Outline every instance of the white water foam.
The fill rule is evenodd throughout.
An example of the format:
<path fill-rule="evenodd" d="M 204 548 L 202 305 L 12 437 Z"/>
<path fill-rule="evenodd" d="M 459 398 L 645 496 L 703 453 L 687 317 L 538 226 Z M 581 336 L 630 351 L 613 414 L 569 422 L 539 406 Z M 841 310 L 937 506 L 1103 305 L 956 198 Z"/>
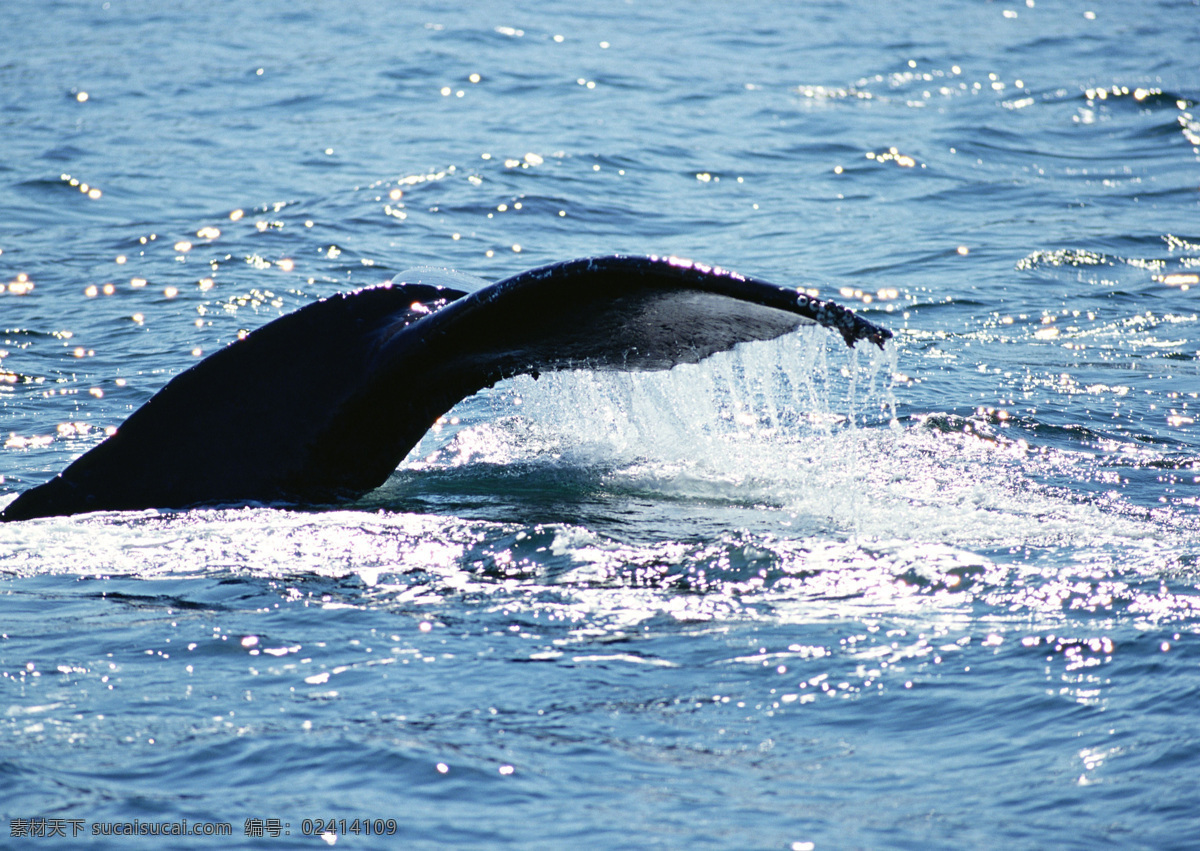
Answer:
<path fill-rule="evenodd" d="M 1105 548 L 1140 552 L 1153 564 L 1154 541 L 1164 533 L 1163 524 L 1113 501 L 1091 501 L 1039 485 L 1030 474 L 1046 457 L 1019 441 L 992 440 L 966 433 L 947 434 L 915 421 L 902 428 L 895 420 L 896 351 L 848 350 L 829 334 L 807 327 L 781 340 L 744 345 L 701 363 L 653 373 L 565 372 L 507 381 L 493 391 L 486 416 L 464 416 L 463 426 L 448 446 L 425 457 L 431 466 L 479 461 L 498 464 L 597 466 L 605 470 L 605 485 L 619 491 L 646 492 L 673 500 L 724 501 L 761 509 L 782 535 L 820 528 L 844 538 L 896 550 L 929 545 L 976 552 L 1033 547 L 1064 552 L 1063 559 L 1090 558 Z"/>

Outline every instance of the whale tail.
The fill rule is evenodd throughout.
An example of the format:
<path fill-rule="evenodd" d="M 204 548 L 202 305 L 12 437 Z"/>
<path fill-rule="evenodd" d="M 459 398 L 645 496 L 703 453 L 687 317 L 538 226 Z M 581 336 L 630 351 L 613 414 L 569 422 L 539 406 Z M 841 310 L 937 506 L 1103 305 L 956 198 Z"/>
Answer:
<path fill-rule="evenodd" d="M 544 266 L 488 286 L 459 288 L 422 283 L 393 283 L 329 297 L 275 320 L 175 377 L 110 436 L 46 483 L 20 494 L 0 515 L 3 521 L 95 511 L 269 502 L 320 504 L 360 495 L 382 484 L 433 423 L 458 401 L 507 377 L 566 369 L 659 370 L 698 361 L 741 342 L 774 339 L 810 322 L 836 330 L 849 346 L 864 339 L 881 346 L 892 334 L 831 302 L 722 270 L 672 258 L 600 257 Z"/>

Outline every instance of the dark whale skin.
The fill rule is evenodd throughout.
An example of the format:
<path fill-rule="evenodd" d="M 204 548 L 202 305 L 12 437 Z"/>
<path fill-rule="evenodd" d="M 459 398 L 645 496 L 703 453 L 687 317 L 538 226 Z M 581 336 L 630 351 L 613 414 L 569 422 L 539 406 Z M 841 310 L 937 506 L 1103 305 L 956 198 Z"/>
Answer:
<path fill-rule="evenodd" d="M 327 504 L 358 496 L 381 485 L 435 421 L 462 399 L 507 377 L 565 369 L 658 370 L 698 361 L 742 342 L 775 339 L 809 322 L 835 329 L 849 346 L 864 338 L 882 347 L 892 334 L 834 303 L 728 271 L 674 258 L 610 256 L 570 261 L 534 269 L 472 292 L 423 284 L 394 283 L 331 296 L 275 320 L 176 376 L 111 435 L 52 479 L 19 495 L 0 515 L 3 522 L 97 511 L 260 503 Z"/>

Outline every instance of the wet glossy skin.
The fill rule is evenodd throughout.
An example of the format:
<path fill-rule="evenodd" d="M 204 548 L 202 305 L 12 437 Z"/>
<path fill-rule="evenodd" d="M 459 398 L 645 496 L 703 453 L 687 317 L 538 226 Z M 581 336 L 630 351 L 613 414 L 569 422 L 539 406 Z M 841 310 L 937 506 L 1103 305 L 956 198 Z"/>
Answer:
<path fill-rule="evenodd" d="M 892 335 L 840 306 L 727 271 L 672 258 L 602 257 L 542 267 L 468 294 L 449 288 L 400 283 L 334 296 L 282 317 L 178 376 L 103 442 L 47 483 L 22 494 L 0 516 L 5 521 L 96 511 L 258 502 L 325 503 L 360 495 L 380 485 L 436 420 L 460 400 L 507 377 L 565 369 L 656 370 L 698 361 L 742 342 L 774 339 L 805 323 L 816 322 L 838 331 L 849 346 L 864 338 L 881 346 Z"/>

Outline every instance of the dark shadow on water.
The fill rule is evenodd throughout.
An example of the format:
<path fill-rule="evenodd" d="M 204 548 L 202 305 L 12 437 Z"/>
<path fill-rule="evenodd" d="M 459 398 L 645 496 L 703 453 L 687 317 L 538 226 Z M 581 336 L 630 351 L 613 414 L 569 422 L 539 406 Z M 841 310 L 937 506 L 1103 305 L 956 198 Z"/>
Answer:
<path fill-rule="evenodd" d="M 752 527 L 763 523 L 764 514 L 775 514 L 779 507 L 765 502 L 761 491 L 743 492 L 733 486 L 714 485 L 707 487 L 676 487 L 669 479 L 656 486 L 654 482 L 626 476 L 601 464 L 584 466 L 545 462 L 527 462 L 516 464 L 475 463 L 453 468 L 397 470 L 382 487 L 349 506 L 356 509 L 442 515 L 465 519 L 533 526 L 547 524 L 583 526 L 600 534 L 630 541 L 701 539 L 727 529 Z"/>

